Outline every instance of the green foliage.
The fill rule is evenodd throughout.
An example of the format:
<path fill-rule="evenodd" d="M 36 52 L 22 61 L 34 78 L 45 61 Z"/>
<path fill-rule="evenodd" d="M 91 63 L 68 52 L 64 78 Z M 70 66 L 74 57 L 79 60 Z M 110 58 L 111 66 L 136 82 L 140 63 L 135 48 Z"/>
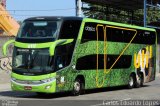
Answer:
<path fill-rule="evenodd" d="M 124 23 L 138 25 L 143 26 L 143 20 L 144 14 L 143 16 L 144 12 L 143 9 L 133 10 L 133 11 L 121 9 L 108 6 L 104 6 L 98 5 L 88 4 L 88 6 L 87 7 L 82 9 L 85 17 L 97 19 L 110 21 Z M 160 9 L 156 8 L 157 7 L 151 8 L 151 7 L 149 8 L 148 6 L 147 11 L 147 23 L 156 22 L 160 19 Z"/>
<path fill-rule="evenodd" d="M 131 13 L 132 15 L 131 11 L 127 12 L 124 10 L 120 10 L 119 8 L 115 8 L 107 6 L 103 6 L 97 5 L 88 4 L 87 8 L 84 8 L 82 9 L 85 16 L 89 18 L 91 18 L 110 21 L 116 22 L 127 23 L 131 22 L 130 21 L 131 16 L 132 18 Z"/>

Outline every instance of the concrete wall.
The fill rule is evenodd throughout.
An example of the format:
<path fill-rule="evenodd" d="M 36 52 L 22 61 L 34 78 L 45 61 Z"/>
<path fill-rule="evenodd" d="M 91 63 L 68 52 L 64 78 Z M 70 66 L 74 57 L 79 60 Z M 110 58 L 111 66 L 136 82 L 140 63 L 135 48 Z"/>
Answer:
<path fill-rule="evenodd" d="M 158 44 L 157 51 L 157 56 L 158 54 L 157 59 L 157 73 L 160 73 L 160 44 Z"/>
<path fill-rule="evenodd" d="M 8 55 L 7 57 L 3 56 L 2 49 L 3 46 L 5 42 L 11 39 L 14 39 L 14 37 L 4 36 L 0 36 L 0 71 L 6 71 L 4 72 L 10 73 L 11 70 L 12 58 L 11 58 L 13 50 L 13 45 L 9 45 L 8 47 L 8 51 L 7 49 L 8 53 L 7 51 Z"/>
<path fill-rule="evenodd" d="M 0 36 L 0 85 L 8 84 L 9 86 L 10 80 L 11 66 L 12 60 L 11 56 L 13 48 L 13 46 L 12 45 L 8 47 L 9 55 L 8 57 L 4 57 L 2 54 L 2 48 L 5 42 L 11 39 L 14 39 L 14 37 L 2 36 Z"/>
<path fill-rule="evenodd" d="M 158 54 L 157 59 L 157 73 L 160 73 L 160 30 L 159 29 L 155 30 L 157 31 L 157 38 L 158 42 L 157 51 L 157 56 Z"/>

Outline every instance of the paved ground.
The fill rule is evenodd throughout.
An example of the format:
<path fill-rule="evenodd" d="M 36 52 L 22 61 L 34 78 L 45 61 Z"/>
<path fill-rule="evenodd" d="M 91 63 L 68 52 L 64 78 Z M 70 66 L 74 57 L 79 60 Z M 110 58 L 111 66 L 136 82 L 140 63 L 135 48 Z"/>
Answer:
<path fill-rule="evenodd" d="M 0 70 L 0 85 L 5 83 L 9 83 L 10 75 L 10 74 L 5 71 Z"/>
<path fill-rule="evenodd" d="M 96 90 L 92 90 L 86 91 L 86 94 L 78 96 L 71 96 L 70 93 L 63 93 L 55 94 L 44 96 L 38 96 L 34 93 L 20 92 L 14 92 L 10 90 L 10 86 L 9 81 L 6 81 L 4 84 L 0 83 L 0 100 L 15 100 L 17 101 L 22 100 L 24 105 L 25 106 L 29 103 L 30 103 L 35 106 L 42 106 L 46 105 L 46 106 L 50 105 L 54 103 L 54 105 L 52 106 L 61 106 L 65 105 L 66 106 L 73 105 L 73 104 L 77 106 L 104 106 L 104 100 L 106 104 L 107 103 L 109 102 L 106 100 L 116 100 L 120 101 L 129 100 L 160 100 L 160 74 L 158 74 L 155 81 L 145 84 L 145 86 L 141 88 L 128 89 L 125 87 L 120 87 L 108 88 Z M 23 106 L 21 105 L 23 104 L 19 105 L 17 106 Z M 88 100 L 90 101 L 85 101 Z"/>
<path fill-rule="evenodd" d="M 24 100 L 32 99 L 37 100 L 41 99 L 60 100 L 102 100 L 107 99 L 105 100 L 112 99 L 110 100 L 117 99 L 115 100 L 132 99 L 139 99 L 156 100 L 156 99 L 160 100 L 160 77 L 157 77 L 155 81 L 145 84 L 145 86 L 141 88 L 127 89 L 127 87 L 123 86 L 123 87 L 105 88 L 106 89 L 92 90 L 86 91 L 86 94 L 78 96 L 73 96 L 69 95 L 69 91 L 68 93 L 61 93 L 44 96 L 41 97 L 36 95 L 35 93 L 21 92 L 14 92 L 10 90 L 10 85 L 6 84 L 2 84 L 3 88 L 6 87 L 5 89 L 1 89 L 0 94 L 0 99 L 8 98 Z"/>

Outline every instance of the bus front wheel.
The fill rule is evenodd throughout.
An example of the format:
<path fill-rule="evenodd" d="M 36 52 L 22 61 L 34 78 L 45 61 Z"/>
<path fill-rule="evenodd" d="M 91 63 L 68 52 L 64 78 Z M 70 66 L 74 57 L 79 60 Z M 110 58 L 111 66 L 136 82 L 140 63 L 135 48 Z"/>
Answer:
<path fill-rule="evenodd" d="M 84 88 L 84 84 L 80 79 L 76 79 L 74 82 L 73 89 L 73 95 L 76 96 L 80 95 L 82 92 Z"/>

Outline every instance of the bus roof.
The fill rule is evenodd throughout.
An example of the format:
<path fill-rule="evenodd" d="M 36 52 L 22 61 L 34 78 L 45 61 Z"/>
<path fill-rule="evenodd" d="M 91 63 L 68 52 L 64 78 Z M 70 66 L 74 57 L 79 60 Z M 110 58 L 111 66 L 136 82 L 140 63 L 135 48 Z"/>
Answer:
<path fill-rule="evenodd" d="M 152 31 L 156 31 L 156 30 L 152 28 L 148 28 L 134 25 L 126 24 L 114 22 L 106 21 L 94 19 L 88 18 L 84 18 L 83 21 L 86 22 L 91 22 L 103 24 L 111 25 L 116 26 L 129 28 L 138 29 Z"/>
<path fill-rule="evenodd" d="M 70 16 L 65 17 L 63 16 L 44 16 L 40 17 L 35 17 L 29 18 L 23 21 L 31 21 L 42 20 L 40 21 L 45 20 L 51 21 L 56 20 L 83 20 L 83 22 L 91 22 L 104 24 L 116 26 L 129 28 L 138 29 L 152 31 L 157 31 L 155 29 L 151 28 L 141 27 L 139 26 L 126 24 L 114 22 L 108 21 L 99 20 L 95 19 L 87 18 L 78 17 Z"/>
<path fill-rule="evenodd" d="M 83 18 L 79 17 L 67 16 L 69 17 L 57 16 L 44 16 L 40 17 L 32 17 L 25 20 L 23 21 L 31 21 L 42 20 L 40 21 L 46 20 L 50 21 L 57 20 L 83 20 Z"/>

